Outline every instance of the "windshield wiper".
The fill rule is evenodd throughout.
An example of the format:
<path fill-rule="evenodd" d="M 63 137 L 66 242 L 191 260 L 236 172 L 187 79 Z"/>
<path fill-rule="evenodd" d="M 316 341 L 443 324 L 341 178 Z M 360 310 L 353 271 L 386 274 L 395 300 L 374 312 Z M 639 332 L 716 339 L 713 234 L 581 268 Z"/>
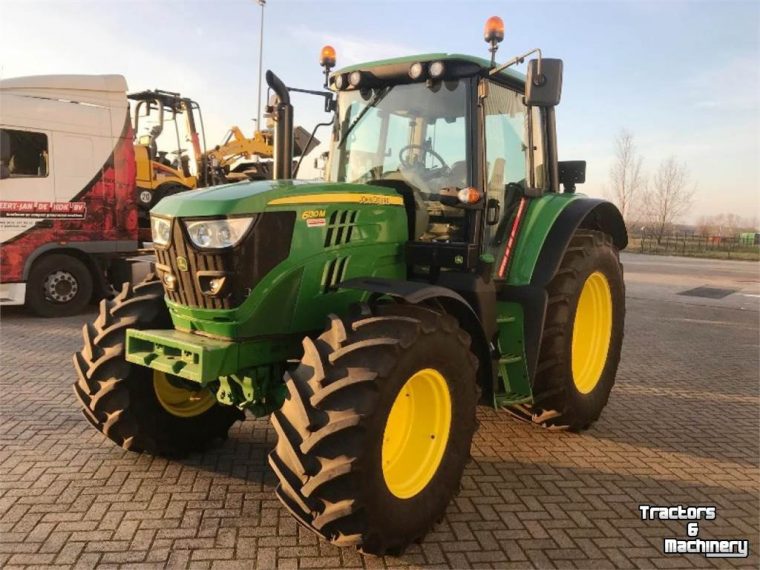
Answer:
<path fill-rule="evenodd" d="M 340 147 L 344 146 L 345 142 L 352 131 L 364 117 L 369 110 L 379 104 L 385 96 L 389 93 L 393 86 L 387 86 L 386 88 L 378 90 L 369 101 L 366 106 L 362 109 L 346 130 L 342 137 L 339 145 Z"/>

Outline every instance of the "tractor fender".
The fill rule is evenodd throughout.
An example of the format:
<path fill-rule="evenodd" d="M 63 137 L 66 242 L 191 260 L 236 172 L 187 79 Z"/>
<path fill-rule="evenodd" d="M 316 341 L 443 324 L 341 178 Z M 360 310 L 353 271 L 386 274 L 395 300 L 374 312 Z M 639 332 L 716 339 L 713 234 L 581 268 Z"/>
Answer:
<path fill-rule="evenodd" d="M 532 274 L 530 282 L 533 286 L 546 287 L 554 276 L 563 258 L 570 241 L 578 228 L 593 229 L 609 234 L 618 250 L 623 250 L 628 244 L 627 230 L 622 215 L 616 206 L 609 202 L 601 199 L 587 198 L 579 198 L 572 201 L 561 211 L 547 235 Z"/>
<path fill-rule="evenodd" d="M 573 236 L 578 228 L 592 229 L 608 233 L 619 250 L 625 249 L 628 242 L 627 232 L 623 218 L 616 206 L 603 199 L 579 198 L 573 200 L 561 211 L 547 235 L 533 270 L 530 283 L 525 285 L 502 285 L 497 292 L 497 299 L 518 302 L 523 306 L 525 329 L 525 351 L 529 376 L 532 381 L 535 376 L 548 301 L 546 289 L 558 269 Z"/>
<path fill-rule="evenodd" d="M 371 277 L 350 279 L 339 284 L 340 288 L 363 290 L 378 295 L 386 295 L 400 299 L 410 304 L 421 304 L 432 301 L 438 302 L 445 310 L 459 321 L 461 327 L 470 335 L 472 351 L 479 360 L 478 375 L 478 381 L 486 397 L 491 392 L 493 388 L 493 367 L 491 359 L 491 353 L 483 325 L 472 306 L 458 293 L 448 288 L 421 282 L 407 281 Z"/>

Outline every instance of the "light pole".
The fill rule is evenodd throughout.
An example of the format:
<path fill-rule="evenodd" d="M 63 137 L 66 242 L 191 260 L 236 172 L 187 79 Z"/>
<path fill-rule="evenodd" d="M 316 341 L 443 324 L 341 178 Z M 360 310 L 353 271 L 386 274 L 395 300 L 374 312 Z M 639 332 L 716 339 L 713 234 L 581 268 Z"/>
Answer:
<path fill-rule="evenodd" d="M 263 60 L 263 47 L 264 25 L 264 8 L 267 0 L 256 0 L 261 7 L 260 35 L 259 56 L 259 69 L 258 88 L 257 109 L 256 130 L 262 130 L 261 123 L 261 96 L 262 82 Z"/>

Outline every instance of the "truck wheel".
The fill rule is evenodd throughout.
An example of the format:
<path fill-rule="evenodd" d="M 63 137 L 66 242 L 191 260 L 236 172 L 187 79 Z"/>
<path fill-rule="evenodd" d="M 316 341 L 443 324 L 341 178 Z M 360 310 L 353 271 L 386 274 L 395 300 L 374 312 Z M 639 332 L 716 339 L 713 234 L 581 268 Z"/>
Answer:
<path fill-rule="evenodd" d="M 577 431 L 585 429 L 598 419 L 607 402 L 614 383 L 620 358 L 624 327 L 625 297 L 622 266 L 610 236 L 601 232 L 581 230 L 573 237 L 557 272 L 548 288 L 549 301 L 534 386 L 533 421 L 546 427 L 561 428 Z"/>
<path fill-rule="evenodd" d="M 164 301 L 162 284 L 151 274 L 144 281 L 133 288 L 127 283 L 114 299 L 101 301 L 99 316 L 94 322 L 83 327 L 84 347 L 73 359 L 78 378 L 73 387 L 85 416 L 92 425 L 110 439 L 127 450 L 176 457 L 207 448 L 215 439 L 225 438 L 232 424 L 244 415 L 238 408 L 219 405 L 209 389 L 200 389 L 182 379 L 127 362 L 124 358 L 125 348 L 125 333 L 128 328 L 155 329 L 171 327 L 171 321 Z"/>
<path fill-rule="evenodd" d="M 52 254 L 42 258 L 33 265 L 29 275 L 26 297 L 26 305 L 37 315 L 43 317 L 54 317 L 74 315 L 82 311 L 90 301 L 93 293 L 93 278 L 88 267 L 80 260 L 69 255 L 61 254 Z"/>
<path fill-rule="evenodd" d="M 352 545 L 369 554 L 400 553 L 410 542 L 419 540 L 443 517 L 446 507 L 458 489 L 476 426 L 477 383 L 476 378 L 477 360 L 470 350 L 470 339 L 453 317 L 421 306 L 389 304 L 370 309 L 365 305 L 358 316 L 345 320 L 331 314 L 328 328 L 317 340 L 304 339 L 304 356 L 296 370 L 285 376 L 288 396 L 282 408 L 271 416 L 278 440 L 268 459 L 279 480 L 276 494 L 300 523 L 338 546 Z"/>

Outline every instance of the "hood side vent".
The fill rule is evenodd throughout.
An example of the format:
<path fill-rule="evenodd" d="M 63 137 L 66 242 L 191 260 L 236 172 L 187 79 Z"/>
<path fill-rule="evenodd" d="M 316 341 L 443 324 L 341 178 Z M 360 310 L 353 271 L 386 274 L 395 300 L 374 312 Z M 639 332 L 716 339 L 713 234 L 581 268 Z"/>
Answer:
<path fill-rule="evenodd" d="M 330 247 L 348 244 L 353 237 L 358 211 L 354 210 L 337 210 L 331 213 L 328 224 L 324 247 Z"/>
<path fill-rule="evenodd" d="M 326 263 L 323 272 L 321 287 L 323 293 L 328 293 L 335 290 L 338 284 L 344 280 L 348 264 L 349 257 L 339 257 L 331 260 Z"/>

